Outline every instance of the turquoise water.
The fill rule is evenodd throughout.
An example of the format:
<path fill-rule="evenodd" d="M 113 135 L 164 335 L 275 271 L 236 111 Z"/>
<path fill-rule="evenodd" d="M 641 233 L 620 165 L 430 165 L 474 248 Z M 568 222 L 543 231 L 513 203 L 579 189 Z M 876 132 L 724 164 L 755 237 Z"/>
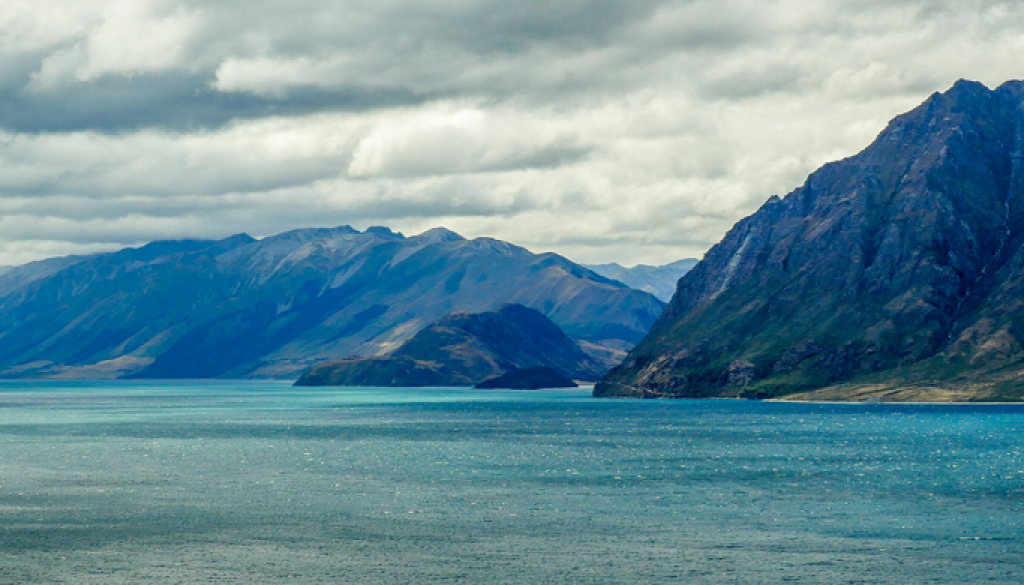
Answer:
<path fill-rule="evenodd" d="M 109 383 L 0 383 L 0 583 L 875 583 L 1024 583 L 1024 406 L 825 405 L 718 401 L 590 400 L 589 389 L 523 392 L 446 389 L 297 389 L 277 382 Z"/>

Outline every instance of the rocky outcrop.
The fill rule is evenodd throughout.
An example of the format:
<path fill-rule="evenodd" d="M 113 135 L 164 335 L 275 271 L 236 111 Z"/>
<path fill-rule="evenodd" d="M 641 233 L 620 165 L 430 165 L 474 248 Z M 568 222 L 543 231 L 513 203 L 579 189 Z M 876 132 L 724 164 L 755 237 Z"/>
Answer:
<path fill-rule="evenodd" d="M 1024 188 L 1022 166 L 1024 83 L 1010 82 L 993 91 L 975 82 L 960 81 L 946 93 L 934 95 L 916 109 L 893 120 L 872 145 L 856 156 L 824 166 L 785 198 L 772 197 L 753 215 L 739 222 L 679 283 L 677 292 L 649 334 L 595 390 L 597 396 L 686 397 L 725 396 L 760 398 L 798 395 L 840 385 L 908 390 L 958 384 L 965 375 L 974 376 L 972 399 L 1019 399 L 1022 387 L 1015 381 L 1024 361 Z M 902 391 L 899 399 L 913 399 L 914 391 Z M 830 394 L 834 400 L 844 395 L 841 389 Z"/>
<path fill-rule="evenodd" d="M 553 323 L 538 311 L 519 305 L 509 304 L 491 312 L 477 313 L 455 313 L 424 329 L 386 356 L 335 361 L 315 366 L 301 376 L 296 384 L 302 386 L 330 385 L 353 386 L 470 386 L 515 370 L 540 366 L 556 371 L 560 376 L 586 380 L 596 380 L 607 371 L 601 365 L 587 355 Z"/>

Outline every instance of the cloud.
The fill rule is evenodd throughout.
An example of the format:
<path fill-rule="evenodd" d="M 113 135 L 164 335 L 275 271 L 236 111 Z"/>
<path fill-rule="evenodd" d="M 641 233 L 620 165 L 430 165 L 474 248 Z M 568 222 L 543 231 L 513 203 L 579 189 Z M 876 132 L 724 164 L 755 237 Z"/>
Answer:
<path fill-rule="evenodd" d="M 574 130 L 546 117 L 539 121 L 536 116 L 524 116 L 522 112 L 486 112 L 476 108 L 446 109 L 438 111 L 417 112 L 410 116 L 398 116 L 379 125 L 361 140 L 353 153 L 348 169 L 349 176 L 359 178 L 387 176 L 391 178 L 458 174 L 530 168 L 556 167 L 579 160 L 589 151 L 573 136 Z"/>
<path fill-rule="evenodd" d="M 771 195 L 789 192 L 819 165 L 860 151 L 893 117 L 964 76 L 993 85 L 1024 76 L 1024 5 L 998 0 L 757 1 L 753 0 L 569 0 L 557 3 L 486 0 L 121 0 L 11 0 L 0 5 L 0 264 L 133 244 L 162 237 L 218 237 L 245 231 L 257 236 L 309 225 L 384 223 L 410 233 L 441 224 L 470 236 L 490 235 L 588 262 L 658 263 L 700 254 Z"/>
<path fill-rule="evenodd" d="M 161 11 L 151 4 L 137 0 L 118 0 L 105 6 L 95 26 L 84 37 L 71 46 L 57 51 L 43 59 L 39 70 L 33 74 L 26 89 L 31 92 L 51 91 L 74 82 L 89 82 L 105 75 L 115 74 L 124 76 L 161 71 L 176 67 L 181 61 L 189 42 L 199 28 L 200 18 L 197 13 L 178 6 L 167 12 Z"/>
<path fill-rule="evenodd" d="M 346 62 L 343 56 L 336 56 L 325 60 L 314 60 L 307 57 L 291 58 L 268 58 L 264 57 L 252 59 L 229 58 L 222 62 L 216 70 L 215 79 L 212 85 L 216 90 L 223 92 L 249 92 L 260 96 L 283 97 L 290 88 L 301 87 L 331 88 L 337 85 L 337 80 L 342 77 Z"/>
<path fill-rule="evenodd" d="M 234 125 L 213 132 L 171 133 L 155 130 L 119 135 L 90 132 L 51 134 L 10 134 L 0 137 L 0 191 L 5 195 L 0 201 L 21 197 L 42 199 L 48 196 L 72 194 L 97 200 L 144 196 L 169 197 L 201 195 L 215 196 L 241 192 L 261 192 L 298 184 L 305 184 L 338 174 L 346 162 L 357 138 L 354 133 L 360 124 L 348 117 L 313 116 L 298 119 L 276 118 Z"/>

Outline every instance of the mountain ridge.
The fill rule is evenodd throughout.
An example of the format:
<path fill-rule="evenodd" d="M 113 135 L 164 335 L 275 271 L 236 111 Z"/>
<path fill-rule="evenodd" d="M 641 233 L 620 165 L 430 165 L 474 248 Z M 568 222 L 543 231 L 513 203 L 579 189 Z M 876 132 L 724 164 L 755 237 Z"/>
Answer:
<path fill-rule="evenodd" d="M 679 283 L 678 290 L 648 336 L 594 389 L 597 396 L 691 397 L 722 396 L 757 398 L 801 396 L 837 399 L 851 395 L 912 400 L 986 368 L 1012 370 L 1004 378 L 975 379 L 970 399 L 1019 399 L 1021 392 L 1024 324 L 1018 316 L 1024 291 L 1024 187 L 1020 164 L 1024 130 L 1024 83 L 1011 81 L 992 91 L 980 84 L 961 80 L 946 92 L 934 94 L 917 108 L 894 119 L 867 148 L 852 157 L 824 165 L 785 198 L 772 197 L 755 213 L 737 223 Z M 950 390 L 943 395 L 969 399 Z"/>
<path fill-rule="evenodd" d="M 482 311 L 513 301 L 539 309 L 573 337 L 602 348 L 638 343 L 664 306 L 654 297 L 597 275 L 555 254 L 535 254 L 513 244 L 485 238 L 467 240 L 448 230 L 432 230 L 411 238 L 379 226 L 363 232 L 344 226 L 291 231 L 258 240 L 243 234 L 219 240 L 185 240 L 154 243 L 105 254 L 46 260 L 12 269 L 0 277 L 0 377 L 292 377 L 316 363 L 347 355 L 374 355 L 391 350 L 426 325 L 452 311 Z"/>

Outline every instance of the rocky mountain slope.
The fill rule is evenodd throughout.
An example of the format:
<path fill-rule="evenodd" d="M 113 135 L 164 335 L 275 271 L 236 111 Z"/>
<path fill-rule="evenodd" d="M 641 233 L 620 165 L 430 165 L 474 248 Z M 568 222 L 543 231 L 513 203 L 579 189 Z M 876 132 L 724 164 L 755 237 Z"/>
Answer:
<path fill-rule="evenodd" d="M 302 386 L 470 386 L 514 370 L 536 366 L 546 366 L 565 376 L 578 379 L 596 380 L 607 370 L 585 353 L 553 323 L 537 310 L 510 303 L 494 311 L 479 313 L 454 313 L 423 329 L 396 349 L 383 356 L 340 360 L 315 366 L 301 376 L 296 384 Z"/>
<path fill-rule="evenodd" d="M 488 238 L 468 240 L 441 228 L 408 238 L 381 227 L 364 231 L 342 228 L 298 230 L 258 240 L 243 234 L 218 241 L 165 241 L 109 254 L 53 259 L 17 267 L 0 276 L 0 377 L 295 377 L 313 364 L 344 356 L 370 356 L 390 351 L 432 322 L 453 311 L 485 311 L 509 302 L 539 309 L 567 333 L 597 353 L 613 354 L 638 342 L 663 309 L 663 304 L 652 296 L 606 279 L 555 254 L 533 254 L 523 248 Z"/>
<path fill-rule="evenodd" d="M 628 269 L 616 263 L 583 266 L 603 276 L 623 283 L 630 287 L 647 292 L 666 302 L 670 300 L 675 291 L 678 280 L 698 263 L 698 260 L 688 258 L 660 266 L 653 266 L 641 264 Z"/>
<path fill-rule="evenodd" d="M 1024 169 L 1021 165 L 1024 134 L 1024 82 L 1009 82 L 994 90 L 962 80 L 945 93 L 933 95 L 918 108 L 893 120 L 872 144 L 856 156 L 824 166 L 783 199 L 773 197 L 753 215 L 741 221 L 680 281 L 677 293 L 646 339 L 594 390 L 597 396 L 691 397 L 714 396 L 908 400 L 1020 400 L 1024 381 Z"/>

